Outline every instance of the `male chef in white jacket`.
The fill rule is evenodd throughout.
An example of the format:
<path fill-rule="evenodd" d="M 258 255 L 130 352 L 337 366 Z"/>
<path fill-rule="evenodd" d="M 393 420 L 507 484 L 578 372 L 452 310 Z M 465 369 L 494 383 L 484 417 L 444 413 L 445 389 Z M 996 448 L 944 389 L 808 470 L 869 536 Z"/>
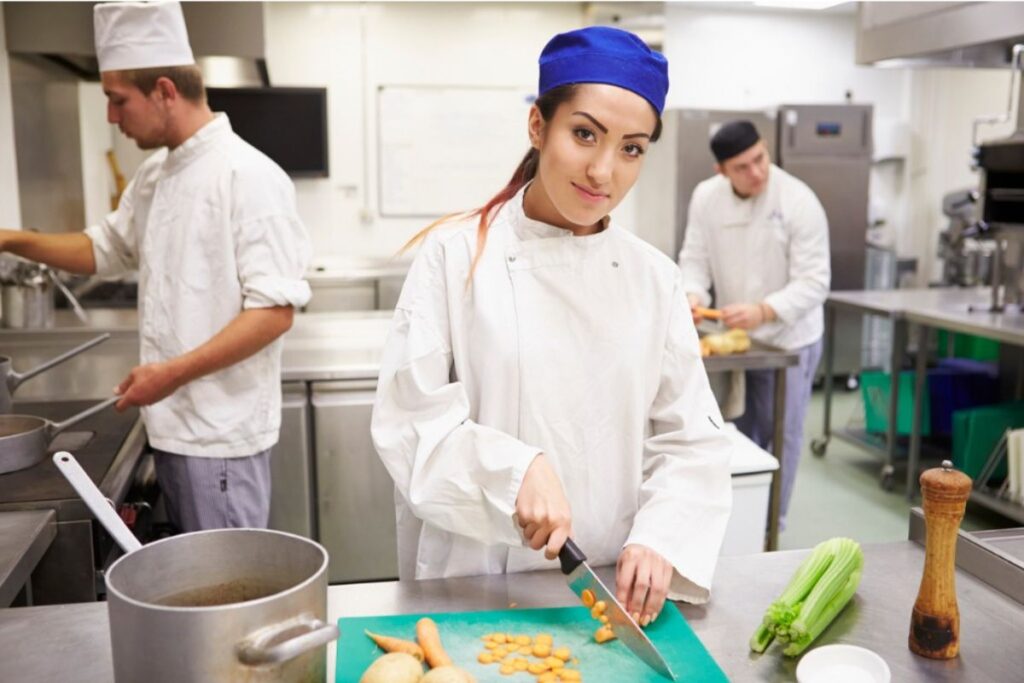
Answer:
<path fill-rule="evenodd" d="M 820 358 L 823 332 L 823 304 L 830 287 L 830 265 L 827 218 L 821 203 L 807 185 L 771 162 L 767 148 L 751 121 L 741 120 L 725 123 L 710 139 L 717 175 L 697 185 L 690 202 L 685 238 L 679 261 L 695 322 L 701 321 L 696 307 L 710 305 L 712 286 L 726 326 L 748 330 L 752 337 L 767 344 L 799 352 L 799 365 L 787 369 L 780 525 L 784 525 L 803 442 L 803 426 L 815 371 Z M 740 430 L 765 449 L 772 442 L 774 370 L 746 370 L 745 411 L 736 423 Z"/>
<path fill-rule="evenodd" d="M 311 253 L 307 234 L 296 212 L 293 183 L 275 163 L 235 135 L 225 114 L 213 114 L 207 105 L 201 75 L 194 62 L 180 5 L 176 2 L 99 4 L 94 9 L 96 47 L 110 121 L 143 149 L 156 150 L 139 168 L 115 211 L 81 233 L 42 234 L 25 231 L 0 231 L 0 249 L 71 272 L 114 276 L 138 269 L 140 363 L 115 390 L 121 397 L 117 407 L 140 406 L 150 444 L 154 450 L 157 473 L 172 522 L 183 531 L 228 527 L 265 527 L 269 518 L 271 449 L 279 435 L 281 335 L 291 327 L 294 308 L 306 304 L 311 292 L 303 277 Z"/>

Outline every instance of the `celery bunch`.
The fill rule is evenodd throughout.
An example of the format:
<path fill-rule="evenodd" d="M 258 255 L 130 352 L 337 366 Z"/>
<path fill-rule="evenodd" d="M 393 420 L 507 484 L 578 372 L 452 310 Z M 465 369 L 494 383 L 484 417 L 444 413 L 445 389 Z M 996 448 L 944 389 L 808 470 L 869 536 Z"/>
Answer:
<path fill-rule="evenodd" d="M 768 608 L 761 623 L 749 641 L 751 649 L 763 653 L 775 637 L 787 644 L 783 651 L 786 656 L 798 656 L 820 635 L 853 596 L 860 581 L 863 557 L 859 543 L 847 538 L 833 538 L 818 544 L 807 559 L 802 563 L 781 595 Z"/>

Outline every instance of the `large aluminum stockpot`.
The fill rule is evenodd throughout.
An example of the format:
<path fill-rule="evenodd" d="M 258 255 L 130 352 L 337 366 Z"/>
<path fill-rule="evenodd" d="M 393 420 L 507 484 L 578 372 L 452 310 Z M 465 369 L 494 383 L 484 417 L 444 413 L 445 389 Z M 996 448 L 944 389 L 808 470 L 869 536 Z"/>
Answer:
<path fill-rule="evenodd" d="M 174 683 L 203 682 L 324 681 L 326 677 L 326 645 L 338 637 L 337 625 L 326 623 L 328 555 L 322 545 L 289 533 L 258 529 L 227 529 L 189 533 L 148 544 L 120 558 L 109 569 L 106 577 L 115 680 L 121 683 Z"/>

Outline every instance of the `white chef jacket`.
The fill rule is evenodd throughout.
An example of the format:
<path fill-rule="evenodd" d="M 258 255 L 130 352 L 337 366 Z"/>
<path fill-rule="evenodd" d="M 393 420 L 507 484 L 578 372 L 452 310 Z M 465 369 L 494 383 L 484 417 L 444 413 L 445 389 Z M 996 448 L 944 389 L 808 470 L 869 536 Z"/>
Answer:
<path fill-rule="evenodd" d="M 395 482 L 401 578 L 429 578 L 522 571 L 556 566 L 525 545 L 513 516 L 522 477 L 536 455 L 545 452 L 562 481 L 572 511 L 574 539 L 595 565 L 614 564 L 624 545 L 635 543 L 652 548 L 673 564 L 672 598 L 706 602 L 731 506 L 728 442 L 700 355 L 696 336 L 675 263 L 615 224 L 596 234 L 582 237 L 524 216 L 521 191 L 496 214 L 470 288 L 466 283 L 476 244 L 476 219 L 429 233 L 407 276 L 383 355 L 372 425 L 374 445 Z"/>
<path fill-rule="evenodd" d="M 92 241 L 98 275 L 111 276 L 139 269 L 138 285 L 141 363 L 163 362 L 192 350 L 211 339 L 244 309 L 305 305 L 312 294 L 303 278 L 311 256 L 309 239 L 295 208 L 294 188 L 289 178 L 274 162 L 233 133 L 226 115 L 220 114 L 174 150 L 158 150 L 142 164 L 123 195 L 118 209 L 85 231 Z M 232 366 L 190 382 L 165 399 L 141 410 L 149 441 L 155 449 L 190 456 L 223 457 L 250 456 L 276 444 L 280 425 L 280 362 L 282 341 L 278 339 L 252 356 Z"/>
<path fill-rule="evenodd" d="M 711 304 L 709 290 L 713 283 L 717 307 L 738 303 L 768 303 L 779 317 L 751 331 L 751 336 L 765 343 L 786 349 L 797 349 L 817 341 L 823 334 L 823 304 L 830 288 L 830 261 L 827 218 L 821 204 L 808 185 L 771 163 L 766 189 L 759 195 L 745 199 L 736 195 L 728 178 L 720 174 L 699 183 L 691 198 L 683 247 L 679 259 L 684 291 L 699 295 L 704 306 Z"/>

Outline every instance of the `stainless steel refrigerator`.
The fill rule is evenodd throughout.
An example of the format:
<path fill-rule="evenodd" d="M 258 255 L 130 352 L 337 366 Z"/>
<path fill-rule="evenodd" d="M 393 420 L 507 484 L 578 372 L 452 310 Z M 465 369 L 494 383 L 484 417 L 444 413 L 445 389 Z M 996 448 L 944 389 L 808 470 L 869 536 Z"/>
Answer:
<path fill-rule="evenodd" d="M 815 193 L 823 205 L 828 219 L 831 257 L 831 287 L 832 291 L 865 289 L 865 279 L 867 252 L 866 235 L 868 224 L 868 197 L 872 150 L 872 107 L 868 105 L 784 105 L 779 108 L 777 163 L 788 172 L 804 181 Z M 840 312 L 836 319 L 834 373 L 849 377 L 860 372 L 862 356 L 862 316 Z M 848 379 L 850 389 L 856 385 Z"/>

